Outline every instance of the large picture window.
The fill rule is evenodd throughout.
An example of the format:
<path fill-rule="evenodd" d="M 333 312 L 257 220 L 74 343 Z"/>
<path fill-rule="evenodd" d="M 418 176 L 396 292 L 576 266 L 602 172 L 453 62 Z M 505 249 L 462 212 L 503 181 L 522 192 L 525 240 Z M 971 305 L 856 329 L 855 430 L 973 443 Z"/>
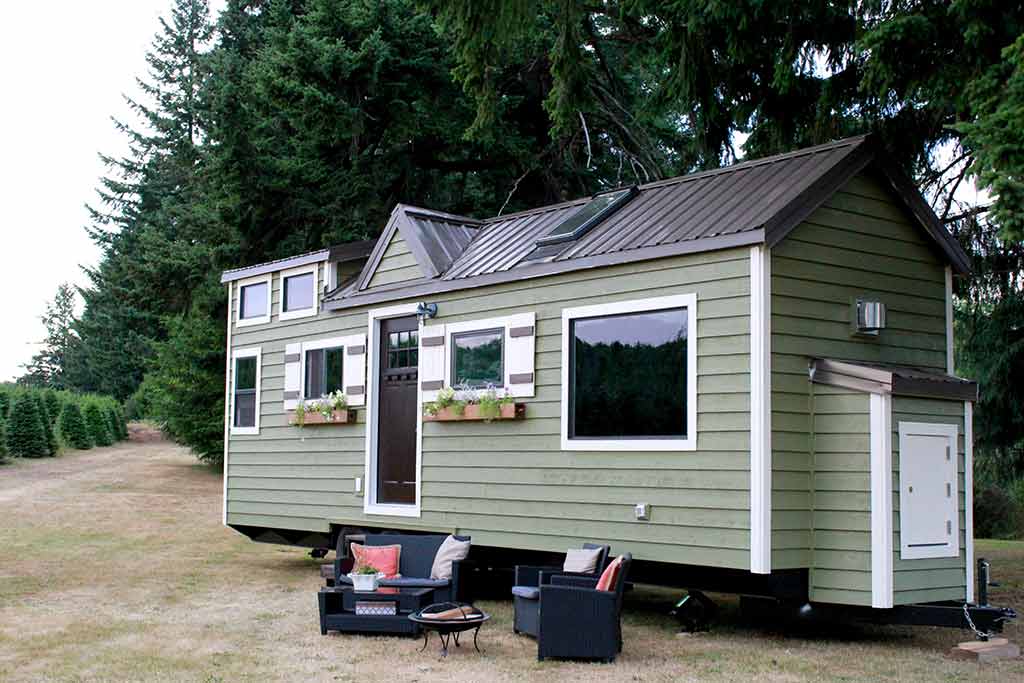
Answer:
<path fill-rule="evenodd" d="M 693 334 L 695 315 L 695 296 L 687 295 L 570 309 L 564 312 L 564 377 L 563 446 L 569 449 L 683 450 L 693 448 L 695 443 L 696 357 Z"/>
<path fill-rule="evenodd" d="M 490 384 L 499 387 L 504 385 L 503 350 L 504 328 L 458 333 L 452 335 L 452 369 L 451 386 L 460 386 L 484 387 Z"/>
<path fill-rule="evenodd" d="M 259 349 L 243 349 L 235 352 L 234 365 L 232 412 L 232 434 L 258 434 L 259 424 L 260 354 Z"/>
<path fill-rule="evenodd" d="M 335 347 L 307 350 L 305 356 L 305 397 L 312 399 L 319 398 L 337 391 L 344 391 L 343 377 L 344 347 Z"/>

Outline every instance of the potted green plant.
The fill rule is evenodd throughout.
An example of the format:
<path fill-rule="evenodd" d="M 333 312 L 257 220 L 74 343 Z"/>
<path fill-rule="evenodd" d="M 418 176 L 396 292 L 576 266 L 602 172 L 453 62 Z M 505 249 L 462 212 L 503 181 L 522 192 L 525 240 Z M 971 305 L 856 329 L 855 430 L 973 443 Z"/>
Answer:
<path fill-rule="evenodd" d="M 377 590 L 379 581 L 384 575 L 375 567 L 371 565 L 363 565 L 353 569 L 348 575 L 353 583 L 354 590 L 360 592 L 373 592 Z"/>

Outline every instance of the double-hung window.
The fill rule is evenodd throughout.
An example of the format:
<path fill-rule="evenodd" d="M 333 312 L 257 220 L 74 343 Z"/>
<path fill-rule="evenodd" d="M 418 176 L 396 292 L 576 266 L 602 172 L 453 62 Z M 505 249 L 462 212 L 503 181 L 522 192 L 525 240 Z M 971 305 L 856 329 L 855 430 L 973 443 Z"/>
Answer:
<path fill-rule="evenodd" d="M 504 386 L 504 328 L 452 333 L 451 386 L 485 387 L 492 385 L 499 388 Z"/>
<path fill-rule="evenodd" d="M 270 317 L 271 275 L 266 275 L 240 281 L 238 285 L 238 296 L 236 324 L 240 326 L 269 323 Z"/>
<path fill-rule="evenodd" d="M 315 315 L 317 311 L 317 277 L 319 268 L 317 264 L 281 271 L 281 291 L 279 305 L 279 317 L 281 321 Z"/>
<path fill-rule="evenodd" d="M 344 392 L 343 371 L 345 347 L 341 346 L 310 349 L 305 351 L 305 399 L 315 399 L 339 391 Z"/>
<path fill-rule="evenodd" d="M 259 434 L 261 352 L 259 348 L 235 350 L 233 360 L 231 434 Z"/>
<path fill-rule="evenodd" d="M 696 295 L 678 295 L 650 299 L 565 309 L 563 313 L 562 446 L 564 450 L 693 450 L 696 446 Z"/>

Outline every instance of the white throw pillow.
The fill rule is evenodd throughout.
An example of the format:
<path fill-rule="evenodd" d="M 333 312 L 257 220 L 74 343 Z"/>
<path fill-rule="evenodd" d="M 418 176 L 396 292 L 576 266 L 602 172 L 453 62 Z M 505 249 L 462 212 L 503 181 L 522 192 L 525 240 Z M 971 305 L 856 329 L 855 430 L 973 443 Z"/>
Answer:
<path fill-rule="evenodd" d="M 573 573 L 595 573 L 597 569 L 597 564 L 601 553 L 601 549 L 568 549 L 562 571 Z"/>
<path fill-rule="evenodd" d="M 442 543 L 437 552 L 431 570 L 431 579 L 452 579 L 452 562 L 467 558 L 471 542 L 458 540 L 449 535 Z"/>

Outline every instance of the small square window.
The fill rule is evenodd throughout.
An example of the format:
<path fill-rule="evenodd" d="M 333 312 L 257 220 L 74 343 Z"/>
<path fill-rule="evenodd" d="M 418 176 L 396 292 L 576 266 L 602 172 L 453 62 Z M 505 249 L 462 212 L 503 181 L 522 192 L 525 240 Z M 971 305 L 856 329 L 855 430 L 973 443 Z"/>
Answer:
<path fill-rule="evenodd" d="M 310 399 L 318 398 L 337 391 L 343 391 L 343 375 L 344 347 L 340 347 L 306 350 L 305 388 L 304 397 Z"/>
<path fill-rule="evenodd" d="M 239 305 L 239 317 L 245 321 L 258 317 L 266 317 L 268 306 L 269 289 L 265 283 L 255 283 L 251 285 L 243 285 L 240 291 L 239 295 L 242 300 Z"/>
<path fill-rule="evenodd" d="M 484 387 L 488 385 L 504 386 L 503 353 L 504 329 L 492 329 L 452 334 L 452 369 L 451 386 L 460 386 Z"/>
<path fill-rule="evenodd" d="M 290 312 L 311 309 L 314 303 L 314 277 L 312 272 L 304 274 L 284 277 L 284 312 Z"/>

